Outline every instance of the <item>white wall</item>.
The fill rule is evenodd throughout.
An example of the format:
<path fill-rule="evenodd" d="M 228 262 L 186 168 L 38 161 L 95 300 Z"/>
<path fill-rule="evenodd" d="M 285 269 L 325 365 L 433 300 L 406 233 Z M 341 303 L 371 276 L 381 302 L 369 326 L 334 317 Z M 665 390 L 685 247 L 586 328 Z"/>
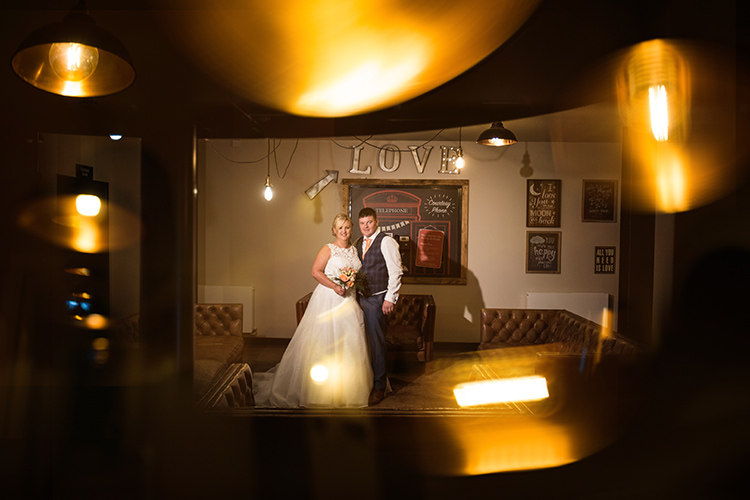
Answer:
<path fill-rule="evenodd" d="M 352 161 L 351 147 L 361 144 L 358 140 L 301 139 L 292 157 L 296 140 L 285 139 L 271 158 L 270 170 L 275 196 L 269 203 L 261 196 L 267 171 L 267 140 L 205 140 L 199 144 L 197 285 L 255 286 L 255 320 L 258 336 L 290 338 L 295 330 L 295 300 L 312 290 L 316 283 L 309 273 L 317 251 L 332 238 L 330 227 L 333 217 L 342 210 L 342 178 L 420 179 L 469 179 L 468 282 L 466 286 L 404 284 L 402 293 L 431 293 L 437 303 L 436 342 L 477 342 L 481 307 L 525 307 L 526 292 L 591 292 L 611 294 L 616 305 L 618 274 L 594 274 L 594 246 L 611 246 L 619 247 L 619 213 L 617 223 L 581 223 L 581 191 L 583 179 L 620 179 L 621 151 L 620 143 L 521 143 L 501 149 L 462 142 L 467 165 L 458 175 L 440 174 L 440 145 L 457 146 L 456 141 L 441 141 L 440 135 L 431 142 L 433 148 L 423 174 L 419 174 L 409 153 L 402 153 L 399 170 L 388 174 L 378 167 L 378 146 L 394 144 L 404 151 L 421 141 L 370 141 L 361 154 L 360 169 L 371 164 L 373 173 L 365 177 L 350 172 Z M 561 274 L 526 274 L 525 267 L 526 179 L 519 174 L 527 147 L 535 179 L 562 179 L 561 228 L 541 228 L 562 231 Z M 339 170 L 339 182 L 326 187 L 313 201 L 303 192 L 324 176 L 326 170 Z"/>

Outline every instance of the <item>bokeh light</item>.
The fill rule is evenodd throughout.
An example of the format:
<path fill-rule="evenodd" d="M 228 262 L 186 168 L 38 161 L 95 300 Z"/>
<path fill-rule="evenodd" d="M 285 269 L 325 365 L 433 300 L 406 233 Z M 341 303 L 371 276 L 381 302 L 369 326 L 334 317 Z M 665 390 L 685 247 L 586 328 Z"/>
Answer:
<path fill-rule="evenodd" d="M 502 2 L 490 0 L 470 0 L 459 2 L 444 0 L 417 0 L 409 2 L 385 0 L 374 3 L 363 0 L 289 0 L 282 9 L 270 2 L 251 1 L 225 9 L 215 7 L 186 9 L 177 0 L 161 0 L 170 16 L 163 18 L 176 43 L 181 44 L 187 57 L 206 73 L 239 95 L 257 103 L 298 115 L 334 117 L 374 111 L 414 98 L 454 78 L 478 63 L 512 36 L 537 8 L 539 0 L 509 0 Z"/>

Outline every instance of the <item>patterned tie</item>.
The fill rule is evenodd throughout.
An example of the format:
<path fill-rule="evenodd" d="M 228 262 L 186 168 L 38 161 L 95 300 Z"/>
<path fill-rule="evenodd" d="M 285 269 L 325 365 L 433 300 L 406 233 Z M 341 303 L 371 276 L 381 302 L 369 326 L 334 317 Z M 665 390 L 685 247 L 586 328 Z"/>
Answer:
<path fill-rule="evenodd" d="M 365 241 L 365 248 L 363 252 L 363 257 L 364 257 L 368 250 L 371 244 L 372 240 L 368 238 L 366 238 Z"/>

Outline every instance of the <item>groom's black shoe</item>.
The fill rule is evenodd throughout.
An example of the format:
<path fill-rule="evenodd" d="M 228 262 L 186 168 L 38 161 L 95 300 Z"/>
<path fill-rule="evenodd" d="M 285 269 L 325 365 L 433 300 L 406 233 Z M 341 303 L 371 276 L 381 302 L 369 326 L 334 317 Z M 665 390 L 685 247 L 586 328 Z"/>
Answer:
<path fill-rule="evenodd" d="M 378 404 L 384 400 L 385 394 L 383 390 L 378 389 L 374 389 L 371 393 L 368 399 L 368 406 L 374 406 Z"/>

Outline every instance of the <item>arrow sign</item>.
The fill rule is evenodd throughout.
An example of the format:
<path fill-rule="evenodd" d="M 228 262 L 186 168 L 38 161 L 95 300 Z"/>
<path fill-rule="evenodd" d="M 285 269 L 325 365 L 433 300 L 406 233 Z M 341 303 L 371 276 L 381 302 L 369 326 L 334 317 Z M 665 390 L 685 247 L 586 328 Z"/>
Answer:
<path fill-rule="evenodd" d="M 305 191 L 310 200 L 314 199 L 330 182 L 337 182 L 338 176 L 338 171 L 330 170 L 326 170 L 326 176 L 321 179 Z"/>

